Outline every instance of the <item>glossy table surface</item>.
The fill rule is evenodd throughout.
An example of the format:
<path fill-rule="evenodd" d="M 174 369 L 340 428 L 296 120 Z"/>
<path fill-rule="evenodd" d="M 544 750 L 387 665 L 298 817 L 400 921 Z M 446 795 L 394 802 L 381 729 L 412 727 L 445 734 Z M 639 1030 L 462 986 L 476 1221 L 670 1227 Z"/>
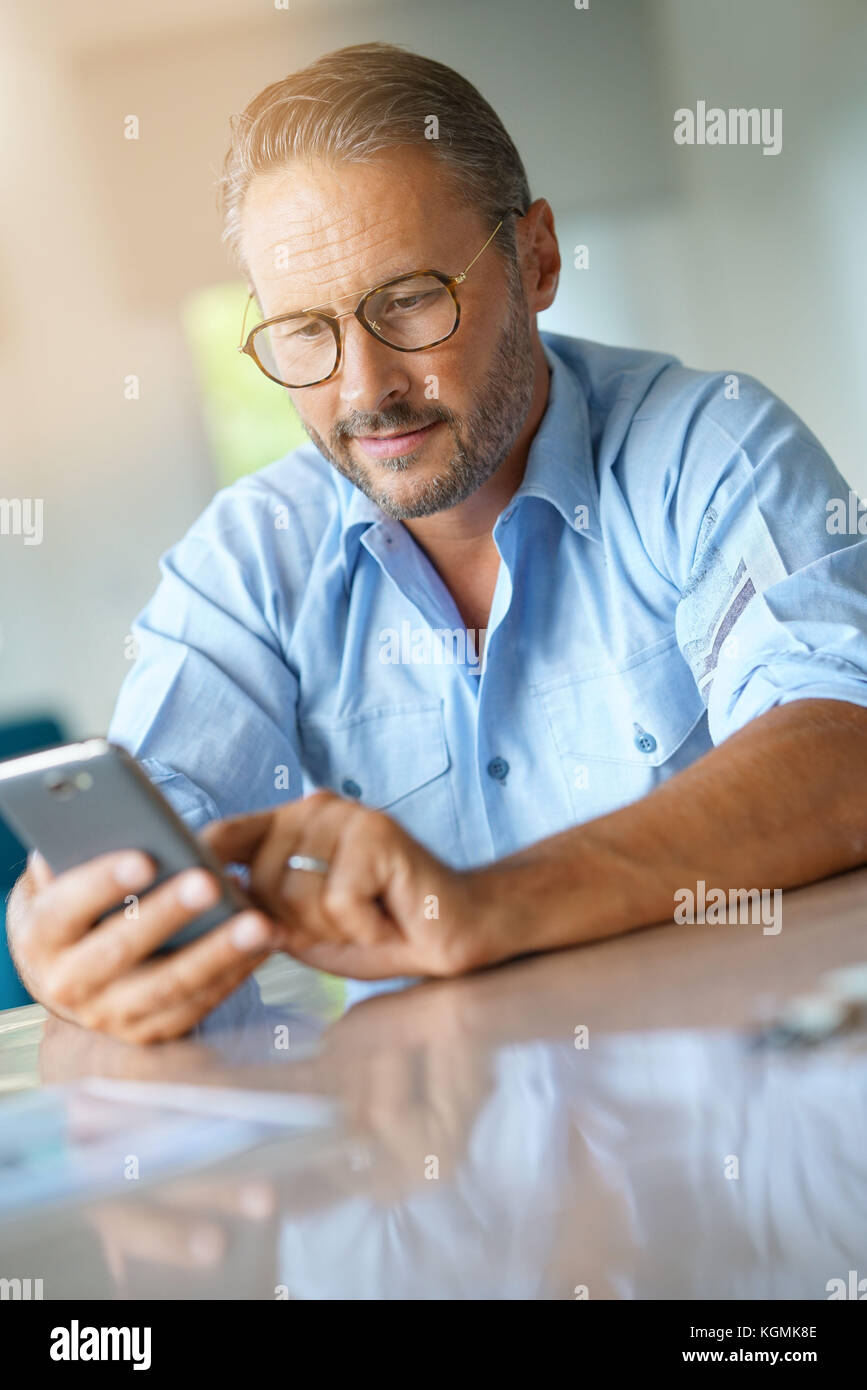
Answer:
<path fill-rule="evenodd" d="M 559 953 L 526 959 L 460 980 L 393 986 L 347 1006 L 347 986 L 279 956 L 186 1040 L 147 1049 L 121 1044 L 48 1017 L 36 1006 L 0 1014 L 0 1133 L 8 1147 L 20 1130 L 20 1109 L 56 1095 L 64 1145 L 79 1145 L 107 1126 L 113 1133 L 100 1161 L 78 1158 L 78 1188 L 46 1199 L 2 1203 L 5 1171 L 0 1150 L 0 1276 L 43 1278 L 45 1298 L 108 1298 L 825 1299 L 828 1281 L 867 1267 L 867 1033 L 857 1027 L 813 1047 L 770 1048 L 755 1042 L 759 1025 L 790 997 L 813 991 L 822 972 L 867 958 L 867 869 L 784 894 L 781 932 L 768 936 L 759 924 L 665 925 Z M 173 1115 L 171 1129 L 159 1128 L 153 1114 Z"/>

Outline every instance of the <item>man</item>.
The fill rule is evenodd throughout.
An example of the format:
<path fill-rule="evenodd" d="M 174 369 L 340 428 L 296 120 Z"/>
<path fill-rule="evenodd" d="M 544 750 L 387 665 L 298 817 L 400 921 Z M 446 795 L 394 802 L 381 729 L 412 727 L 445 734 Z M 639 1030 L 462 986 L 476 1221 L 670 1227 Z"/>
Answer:
<path fill-rule="evenodd" d="M 163 582 L 135 625 L 140 650 L 109 729 L 228 864 L 247 863 L 258 908 L 163 961 L 147 956 L 216 894 L 208 875 L 195 871 L 143 898 L 138 920 L 93 924 L 118 896 L 150 881 L 142 855 L 106 856 L 55 878 L 37 857 L 10 903 L 10 942 L 26 983 L 55 1012 L 138 1041 L 179 1035 L 229 992 L 274 948 L 347 976 L 445 975 L 671 918 L 676 893 L 693 886 L 771 891 L 842 871 L 867 859 L 862 770 L 867 766 L 867 542 L 828 531 L 826 505 L 849 489 L 806 426 L 755 380 L 685 370 L 674 358 L 538 333 L 535 316 L 554 301 L 561 266 L 550 205 L 531 196 L 519 154 L 490 106 L 453 70 L 385 44 L 339 50 L 259 95 L 235 125 L 222 183 L 226 235 L 257 301 L 244 349 L 293 401 L 312 443 L 220 493 L 163 563 Z"/>

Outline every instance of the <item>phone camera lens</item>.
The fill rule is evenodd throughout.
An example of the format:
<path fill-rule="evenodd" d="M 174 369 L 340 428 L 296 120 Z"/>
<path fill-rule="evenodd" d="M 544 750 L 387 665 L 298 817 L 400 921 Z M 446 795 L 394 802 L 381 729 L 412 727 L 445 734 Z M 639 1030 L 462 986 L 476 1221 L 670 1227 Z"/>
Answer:
<path fill-rule="evenodd" d="M 62 800 L 71 799 L 76 793 L 76 788 L 73 782 L 66 779 L 60 778 L 61 779 L 50 780 L 47 785 L 50 792 Z"/>

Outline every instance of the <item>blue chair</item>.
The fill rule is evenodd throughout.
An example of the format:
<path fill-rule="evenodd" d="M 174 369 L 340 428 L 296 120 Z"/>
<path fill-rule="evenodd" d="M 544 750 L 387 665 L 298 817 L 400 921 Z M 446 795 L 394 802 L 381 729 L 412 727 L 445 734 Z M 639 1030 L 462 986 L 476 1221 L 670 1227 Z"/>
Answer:
<path fill-rule="evenodd" d="M 10 957 L 6 939 L 6 899 L 26 863 L 26 850 L 0 815 L 0 1011 L 33 1002 L 20 980 Z M 29 753 L 65 741 L 66 735 L 57 721 L 49 716 L 0 726 L 0 760 Z"/>

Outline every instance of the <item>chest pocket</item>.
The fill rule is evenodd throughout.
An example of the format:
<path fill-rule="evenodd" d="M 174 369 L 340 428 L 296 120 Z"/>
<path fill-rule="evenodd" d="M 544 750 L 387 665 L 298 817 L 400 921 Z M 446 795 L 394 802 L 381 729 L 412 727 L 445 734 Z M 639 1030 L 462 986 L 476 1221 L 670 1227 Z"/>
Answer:
<path fill-rule="evenodd" d="M 345 797 L 354 798 L 370 808 L 384 810 L 430 850 L 449 863 L 461 862 L 460 838 L 441 703 L 423 705 L 409 704 L 365 711 L 345 719 L 316 718 L 298 721 L 305 792 L 326 787 Z"/>
<path fill-rule="evenodd" d="M 682 770 L 713 746 L 708 732 L 705 706 L 674 636 L 616 669 L 534 687 L 564 778 L 574 820 L 586 821 L 643 797 L 676 772 Z"/>

